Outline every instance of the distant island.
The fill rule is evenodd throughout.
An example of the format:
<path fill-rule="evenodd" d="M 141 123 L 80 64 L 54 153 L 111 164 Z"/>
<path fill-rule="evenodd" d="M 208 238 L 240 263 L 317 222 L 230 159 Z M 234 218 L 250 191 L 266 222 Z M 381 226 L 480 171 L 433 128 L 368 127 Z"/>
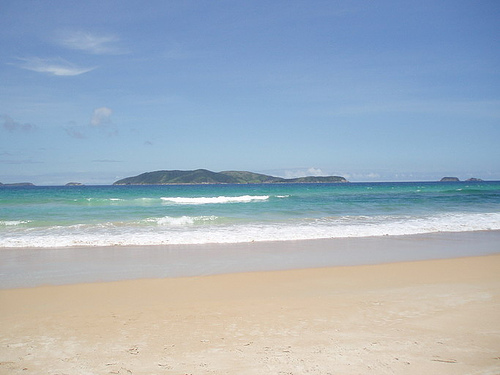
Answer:
<path fill-rule="evenodd" d="M 444 177 L 439 181 L 442 182 L 460 182 L 459 178 L 455 177 Z M 464 181 L 468 182 L 481 182 L 484 180 L 477 178 L 470 178 Z"/>
<path fill-rule="evenodd" d="M 4 184 L 0 182 L 0 188 L 1 186 L 8 187 L 14 187 L 31 186 L 36 186 L 32 183 L 26 182 L 16 183 L 12 183 Z"/>
<path fill-rule="evenodd" d="M 470 178 L 464 181 L 468 182 L 482 182 L 483 180 L 479 178 Z"/>
<path fill-rule="evenodd" d="M 70 182 L 65 185 L 66 186 L 84 186 L 84 184 L 77 182 Z"/>
<path fill-rule="evenodd" d="M 113 185 L 156 185 L 179 184 L 249 184 L 272 183 L 345 183 L 349 182 L 344 177 L 336 176 L 312 176 L 288 179 L 250 172 L 244 171 L 231 171 L 215 172 L 204 169 L 199 169 L 195 170 L 167 170 L 148 172 L 135 176 L 122 179 L 113 183 Z"/>

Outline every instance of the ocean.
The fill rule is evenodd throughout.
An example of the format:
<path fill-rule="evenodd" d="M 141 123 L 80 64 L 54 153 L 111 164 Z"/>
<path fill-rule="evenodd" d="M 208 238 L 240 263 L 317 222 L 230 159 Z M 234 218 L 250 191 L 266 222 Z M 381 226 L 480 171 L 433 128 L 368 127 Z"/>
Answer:
<path fill-rule="evenodd" d="M 394 183 L 296 184 L 200 185 L 104 186 L 0 187 L 0 248 L 53 248 L 146 245 L 218 244 L 383 236 L 396 236 L 429 233 L 483 231 L 500 230 L 500 182 L 399 182 Z"/>

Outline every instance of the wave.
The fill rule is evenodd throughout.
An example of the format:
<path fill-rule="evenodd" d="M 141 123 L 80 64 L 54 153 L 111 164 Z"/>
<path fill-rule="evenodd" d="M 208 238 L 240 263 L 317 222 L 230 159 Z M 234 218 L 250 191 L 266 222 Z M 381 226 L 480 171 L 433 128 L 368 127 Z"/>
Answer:
<path fill-rule="evenodd" d="M 58 203 L 63 204 L 67 204 L 71 206 L 89 206 L 96 207 L 119 206 L 149 206 L 159 204 L 161 204 L 161 199 L 158 197 L 121 198 L 113 197 L 89 197 L 87 198 L 78 198 L 60 202 Z"/>
<path fill-rule="evenodd" d="M 21 204 L 47 205 L 54 204 L 61 206 L 68 206 L 72 207 L 77 206 L 102 207 L 117 206 L 155 206 L 167 203 L 188 205 L 189 204 L 195 205 L 208 204 L 237 203 L 247 203 L 252 202 L 265 201 L 269 199 L 270 195 L 243 195 L 239 196 L 226 196 L 204 197 L 134 197 L 130 198 L 110 197 L 84 197 L 56 200 L 37 200 L 33 202 L 24 202 Z M 277 195 L 276 198 L 288 198 L 290 195 Z M 0 219 L 0 226 L 3 223 Z"/>
<path fill-rule="evenodd" d="M 32 221 L 28 220 L 7 220 L 5 221 L 0 221 L 0 226 L 17 226 L 30 223 Z"/>
<path fill-rule="evenodd" d="M 219 217 L 211 215 L 213 216 L 199 216 L 193 217 L 189 216 L 173 217 L 168 216 L 156 218 L 147 218 L 142 222 L 149 224 L 155 224 L 159 226 L 176 226 L 180 227 L 185 226 L 199 224 L 208 223 L 216 221 Z"/>
<path fill-rule="evenodd" d="M 10 231 L 4 227 L 0 243 L 0 247 L 50 247 L 152 245 L 183 245 L 194 244 L 305 240 L 316 239 L 407 235 L 442 232 L 460 232 L 494 230 L 500 230 L 500 213 L 483 213 L 479 214 L 456 213 L 416 217 L 406 216 L 346 216 L 290 220 L 279 222 L 251 222 L 213 216 L 191 216 L 149 218 L 135 223 L 117 223 L 83 224 L 67 226 L 57 226 Z"/>
<path fill-rule="evenodd" d="M 79 199 L 75 199 L 70 203 L 96 206 L 121 205 L 138 205 L 140 206 L 157 204 L 158 202 L 189 205 L 190 204 L 194 205 L 207 204 L 236 203 L 245 203 L 257 201 L 263 201 L 267 200 L 271 197 L 267 195 L 244 195 L 240 196 L 228 196 L 206 197 L 143 197 L 130 199 L 118 198 L 95 198 L 95 197 Z M 285 198 L 289 196 L 277 196 L 280 198 Z"/>
<path fill-rule="evenodd" d="M 97 203 L 108 202 L 118 201 L 122 201 L 124 199 L 118 198 L 102 198 L 91 197 L 87 198 L 84 198 L 84 201 Z M 78 199 L 74 199 L 75 202 L 77 202 L 80 200 Z"/>
<path fill-rule="evenodd" d="M 245 195 L 241 196 L 229 196 L 207 197 L 162 197 L 161 200 L 167 202 L 178 204 L 191 204 L 195 205 L 206 204 L 213 204 L 236 203 L 246 203 L 256 201 L 264 201 L 269 199 L 269 195 L 258 196 Z"/>
<path fill-rule="evenodd" d="M 485 195 L 494 194 L 498 194 L 498 192 L 487 189 L 481 189 L 465 187 L 460 188 L 444 190 L 440 191 L 440 193 L 445 194 L 457 194 L 455 193 L 462 194 L 478 194 Z"/>

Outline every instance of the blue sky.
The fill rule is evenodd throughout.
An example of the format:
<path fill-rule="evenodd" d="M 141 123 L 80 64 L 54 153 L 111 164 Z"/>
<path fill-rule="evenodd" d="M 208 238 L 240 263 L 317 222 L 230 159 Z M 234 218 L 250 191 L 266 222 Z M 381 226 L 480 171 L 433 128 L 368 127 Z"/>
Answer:
<path fill-rule="evenodd" d="M 127 176 L 160 169 L 246 170 L 284 176 L 335 174 L 353 181 L 434 180 L 446 175 L 500 180 L 500 1 L 294 1 L 186 1 L 67 1 L 2 0 L 0 10 L 0 183 L 26 181 L 50 185 L 76 181 L 91 184 L 106 184 Z"/>

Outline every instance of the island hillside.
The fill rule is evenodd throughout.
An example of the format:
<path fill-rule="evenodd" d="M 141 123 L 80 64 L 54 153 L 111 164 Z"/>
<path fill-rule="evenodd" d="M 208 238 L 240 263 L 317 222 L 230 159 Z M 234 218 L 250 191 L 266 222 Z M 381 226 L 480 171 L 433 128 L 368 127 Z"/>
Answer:
<path fill-rule="evenodd" d="M 439 181 L 442 182 L 460 182 L 459 178 L 455 177 L 444 177 Z M 473 178 L 466 179 L 465 182 L 483 182 L 483 180 L 479 178 L 471 177 Z"/>
<path fill-rule="evenodd" d="M 442 182 L 458 182 L 460 181 L 459 178 L 455 177 L 444 177 L 439 181 Z"/>
<path fill-rule="evenodd" d="M 476 178 L 472 177 L 474 178 L 470 178 L 464 181 L 468 182 L 483 182 L 483 180 L 479 178 Z"/>
<path fill-rule="evenodd" d="M 243 171 L 231 171 L 215 172 L 204 169 L 198 169 L 196 170 L 167 170 L 148 172 L 135 176 L 122 179 L 113 183 L 113 185 L 151 185 L 174 184 L 230 184 L 275 183 L 344 183 L 348 182 L 345 178 L 337 176 L 311 176 L 298 178 L 288 179 L 261 174 Z"/>

